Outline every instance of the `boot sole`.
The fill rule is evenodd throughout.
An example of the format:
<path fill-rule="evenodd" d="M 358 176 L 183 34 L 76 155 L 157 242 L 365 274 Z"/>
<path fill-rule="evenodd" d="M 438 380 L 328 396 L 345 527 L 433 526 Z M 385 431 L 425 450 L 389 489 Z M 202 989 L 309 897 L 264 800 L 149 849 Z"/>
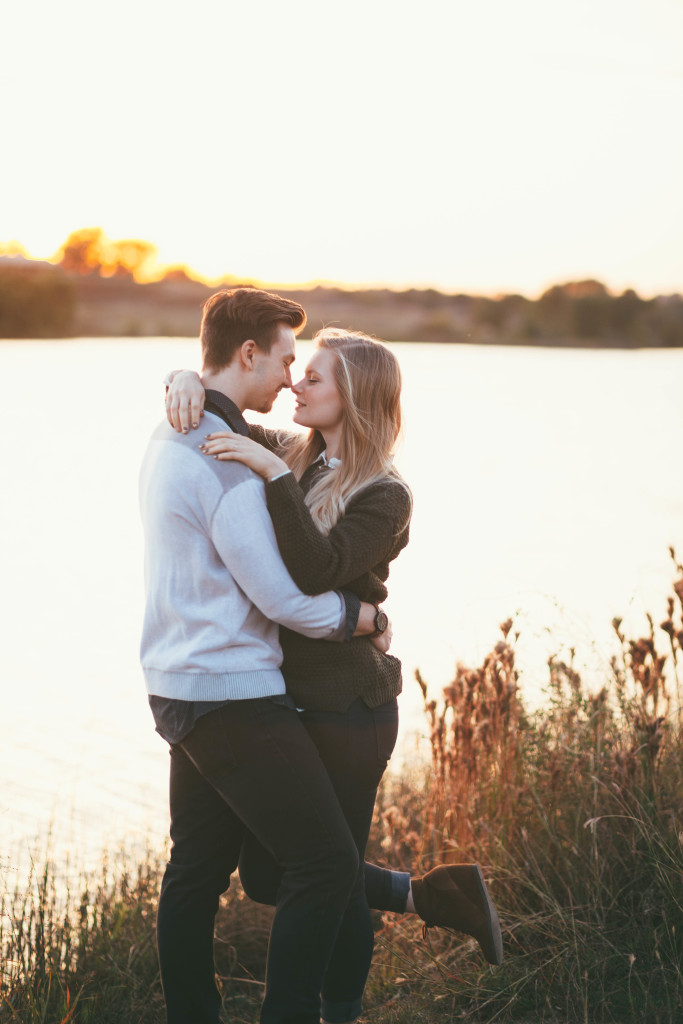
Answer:
<path fill-rule="evenodd" d="M 498 916 L 494 905 L 489 894 L 481 869 L 478 865 L 473 865 L 484 912 L 486 919 L 489 941 L 486 947 L 481 947 L 488 962 L 495 965 L 501 965 L 503 958 L 502 935 Z"/>

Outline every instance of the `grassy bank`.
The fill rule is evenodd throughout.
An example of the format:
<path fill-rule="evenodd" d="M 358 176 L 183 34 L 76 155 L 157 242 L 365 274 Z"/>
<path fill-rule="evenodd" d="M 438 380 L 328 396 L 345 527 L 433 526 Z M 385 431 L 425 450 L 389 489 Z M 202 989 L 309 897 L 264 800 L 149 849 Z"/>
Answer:
<path fill-rule="evenodd" d="M 377 947 L 367 992 L 365 1020 L 374 1024 L 471 1020 L 672 1024 L 683 1006 L 683 764 L 681 700 L 683 696 L 683 569 L 679 567 L 662 625 L 650 621 L 646 636 L 629 639 L 614 622 L 620 649 L 600 692 L 588 692 L 569 658 L 550 660 L 547 699 L 542 710 L 528 712 L 518 691 L 512 624 L 504 623 L 500 642 L 477 669 L 458 666 L 454 680 L 435 701 L 421 678 L 432 753 L 431 765 L 409 776 L 387 779 L 379 798 L 369 857 L 374 860 L 418 871 L 442 860 L 477 860 L 485 867 L 503 924 L 506 959 L 499 969 L 486 966 L 472 941 L 434 928 L 423 941 L 417 918 L 377 914 Z M 0 942 L 3 957 L 0 1022 L 159 1024 L 164 1020 L 152 931 L 162 859 L 151 854 L 140 863 L 104 862 L 99 876 L 64 894 L 49 863 L 26 884 L 3 894 Z M 248 902 L 236 885 L 224 898 L 217 928 L 217 968 L 223 984 L 226 1021 L 250 1023 L 258 1019 L 270 912 Z"/>

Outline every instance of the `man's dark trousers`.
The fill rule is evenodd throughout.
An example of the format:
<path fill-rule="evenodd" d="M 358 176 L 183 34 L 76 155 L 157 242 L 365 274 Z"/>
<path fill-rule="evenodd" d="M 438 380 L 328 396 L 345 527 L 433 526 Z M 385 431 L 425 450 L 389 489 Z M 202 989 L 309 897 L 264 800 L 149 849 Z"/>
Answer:
<path fill-rule="evenodd" d="M 169 1024 L 219 1024 L 220 999 L 214 979 L 213 944 L 214 922 L 220 894 L 227 889 L 231 873 L 236 869 L 245 832 L 250 830 L 284 868 L 271 934 L 266 975 L 266 992 L 261 1015 L 261 1024 L 319 1024 L 321 984 L 358 869 L 358 852 L 316 748 L 293 710 L 266 698 L 232 702 L 199 718 L 189 735 L 171 748 L 170 802 L 172 851 L 162 884 L 157 923 L 160 966 Z"/>

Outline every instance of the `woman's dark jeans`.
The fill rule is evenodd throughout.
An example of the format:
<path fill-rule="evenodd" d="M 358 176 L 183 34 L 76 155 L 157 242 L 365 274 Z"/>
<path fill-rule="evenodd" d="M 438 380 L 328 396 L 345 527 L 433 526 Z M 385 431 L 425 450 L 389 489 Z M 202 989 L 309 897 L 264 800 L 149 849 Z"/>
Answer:
<path fill-rule="evenodd" d="M 362 785 L 352 751 L 344 773 L 341 752 L 332 758 L 337 774 L 347 774 L 347 784 L 339 787 L 345 799 L 355 787 L 365 810 L 342 809 L 316 747 L 296 711 L 267 699 L 235 701 L 203 716 L 180 743 L 171 747 L 171 853 L 162 884 L 158 915 L 158 949 L 169 1024 L 219 1024 L 220 998 L 215 984 L 213 954 L 214 921 L 220 894 L 227 889 L 247 834 L 253 835 L 279 869 L 276 900 L 266 973 L 266 992 L 261 1015 L 261 1024 L 318 1024 L 323 981 L 351 895 L 358 888 L 359 860 L 357 845 L 368 832 L 361 820 L 370 817 L 375 789 L 393 741 L 378 719 L 373 738 L 374 768 Z M 358 740 L 373 730 L 361 726 Z M 329 727 L 320 722 L 318 731 L 324 734 Z M 355 824 L 353 836 L 345 815 Z"/>
<path fill-rule="evenodd" d="M 377 788 L 395 744 L 398 726 L 398 708 L 395 700 L 372 710 L 358 698 L 346 712 L 303 711 L 300 718 L 320 755 L 358 852 L 359 866 L 322 986 L 322 1017 L 329 1022 L 351 1021 L 361 1013 L 361 999 L 372 957 L 374 937 L 365 885 L 364 853 L 369 834 Z M 282 867 L 254 835 L 246 835 L 238 867 L 246 895 L 258 902 L 274 906 L 280 899 L 280 891 L 284 876 Z M 382 909 L 405 909 L 409 875 L 403 875 L 397 880 L 391 872 L 368 865 L 372 890 Z"/>

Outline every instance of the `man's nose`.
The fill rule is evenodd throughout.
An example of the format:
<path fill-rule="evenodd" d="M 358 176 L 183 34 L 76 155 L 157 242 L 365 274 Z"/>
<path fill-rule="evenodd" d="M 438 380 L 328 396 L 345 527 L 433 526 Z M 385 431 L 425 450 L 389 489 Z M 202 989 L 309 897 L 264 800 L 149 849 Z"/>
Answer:
<path fill-rule="evenodd" d="M 285 387 L 292 388 L 292 382 L 291 371 L 288 365 L 285 370 Z"/>

